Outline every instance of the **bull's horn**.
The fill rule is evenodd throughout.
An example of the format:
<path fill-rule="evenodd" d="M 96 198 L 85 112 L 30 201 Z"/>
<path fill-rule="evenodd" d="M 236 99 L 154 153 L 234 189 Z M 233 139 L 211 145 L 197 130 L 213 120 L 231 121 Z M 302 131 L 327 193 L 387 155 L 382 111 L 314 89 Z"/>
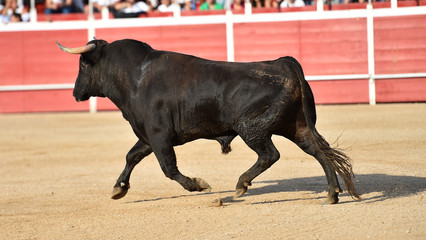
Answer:
<path fill-rule="evenodd" d="M 92 51 L 96 48 L 96 45 L 92 43 L 86 45 L 81 47 L 73 48 L 68 48 L 63 46 L 57 42 L 56 42 L 59 48 L 63 51 L 67 53 L 76 54 L 80 54 Z"/>

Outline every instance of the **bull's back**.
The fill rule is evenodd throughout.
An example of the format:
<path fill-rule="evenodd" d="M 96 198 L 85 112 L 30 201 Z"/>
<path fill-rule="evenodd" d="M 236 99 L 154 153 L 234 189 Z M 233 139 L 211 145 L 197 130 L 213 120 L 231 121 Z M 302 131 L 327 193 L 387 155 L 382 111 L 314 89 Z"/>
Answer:
<path fill-rule="evenodd" d="M 235 133 L 237 126 L 246 121 L 253 121 L 258 118 L 274 118 L 273 114 L 279 114 L 283 103 L 291 91 L 287 90 L 296 86 L 291 75 L 283 71 L 281 67 L 275 61 L 244 63 L 233 63 L 207 60 L 191 56 L 166 52 L 159 52 L 153 67 L 153 73 L 154 79 L 150 79 L 150 91 L 161 94 L 161 101 L 166 101 L 173 121 L 173 126 L 181 142 L 199 138 L 210 138 Z"/>

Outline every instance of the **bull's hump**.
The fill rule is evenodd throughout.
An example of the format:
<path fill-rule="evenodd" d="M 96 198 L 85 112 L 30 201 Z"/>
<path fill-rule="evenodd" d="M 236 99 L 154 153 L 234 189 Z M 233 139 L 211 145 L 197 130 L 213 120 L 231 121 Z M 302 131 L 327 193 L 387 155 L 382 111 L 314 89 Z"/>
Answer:
<path fill-rule="evenodd" d="M 284 88 L 290 87 L 289 85 L 290 83 L 289 78 L 282 74 L 271 72 L 273 71 L 268 71 L 256 69 L 252 69 L 249 73 L 249 76 L 254 79 L 259 80 L 261 83 L 266 84 L 276 85 L 282 87 L 286 87 Z"/>

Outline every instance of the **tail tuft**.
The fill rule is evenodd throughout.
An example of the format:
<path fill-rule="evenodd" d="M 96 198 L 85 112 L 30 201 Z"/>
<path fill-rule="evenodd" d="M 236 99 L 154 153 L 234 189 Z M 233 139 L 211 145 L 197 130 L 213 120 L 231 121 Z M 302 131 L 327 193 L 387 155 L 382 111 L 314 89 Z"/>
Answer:
<path fill-rule="evenodd" d="M 343 180 L 346 188 L 347 188 L 348 192 L 352 198 L 356 199 L 360 199 L 359 193 L 357 192 L 353 183 L 354 174 L 352 168 L 351 160 L 346 154 L 339 150 L 331 147 L 323 137 L 316 131 L 314 131 L 315 138 L 317 139 L 316 144 L 317 142 L 319 148 L 325 156 L 329 164 L 334 171 L 338 173 Z"/>

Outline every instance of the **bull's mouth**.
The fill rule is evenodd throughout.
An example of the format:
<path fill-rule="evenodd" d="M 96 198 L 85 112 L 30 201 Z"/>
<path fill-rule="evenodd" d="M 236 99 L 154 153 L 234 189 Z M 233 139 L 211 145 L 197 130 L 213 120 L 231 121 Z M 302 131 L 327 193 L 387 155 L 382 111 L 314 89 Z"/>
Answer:
<path fill-rule="evenodd" d="M 74 96 L 76 101 L 76 102 L 80 102 L 89 100 L 90 96 Z"/>

